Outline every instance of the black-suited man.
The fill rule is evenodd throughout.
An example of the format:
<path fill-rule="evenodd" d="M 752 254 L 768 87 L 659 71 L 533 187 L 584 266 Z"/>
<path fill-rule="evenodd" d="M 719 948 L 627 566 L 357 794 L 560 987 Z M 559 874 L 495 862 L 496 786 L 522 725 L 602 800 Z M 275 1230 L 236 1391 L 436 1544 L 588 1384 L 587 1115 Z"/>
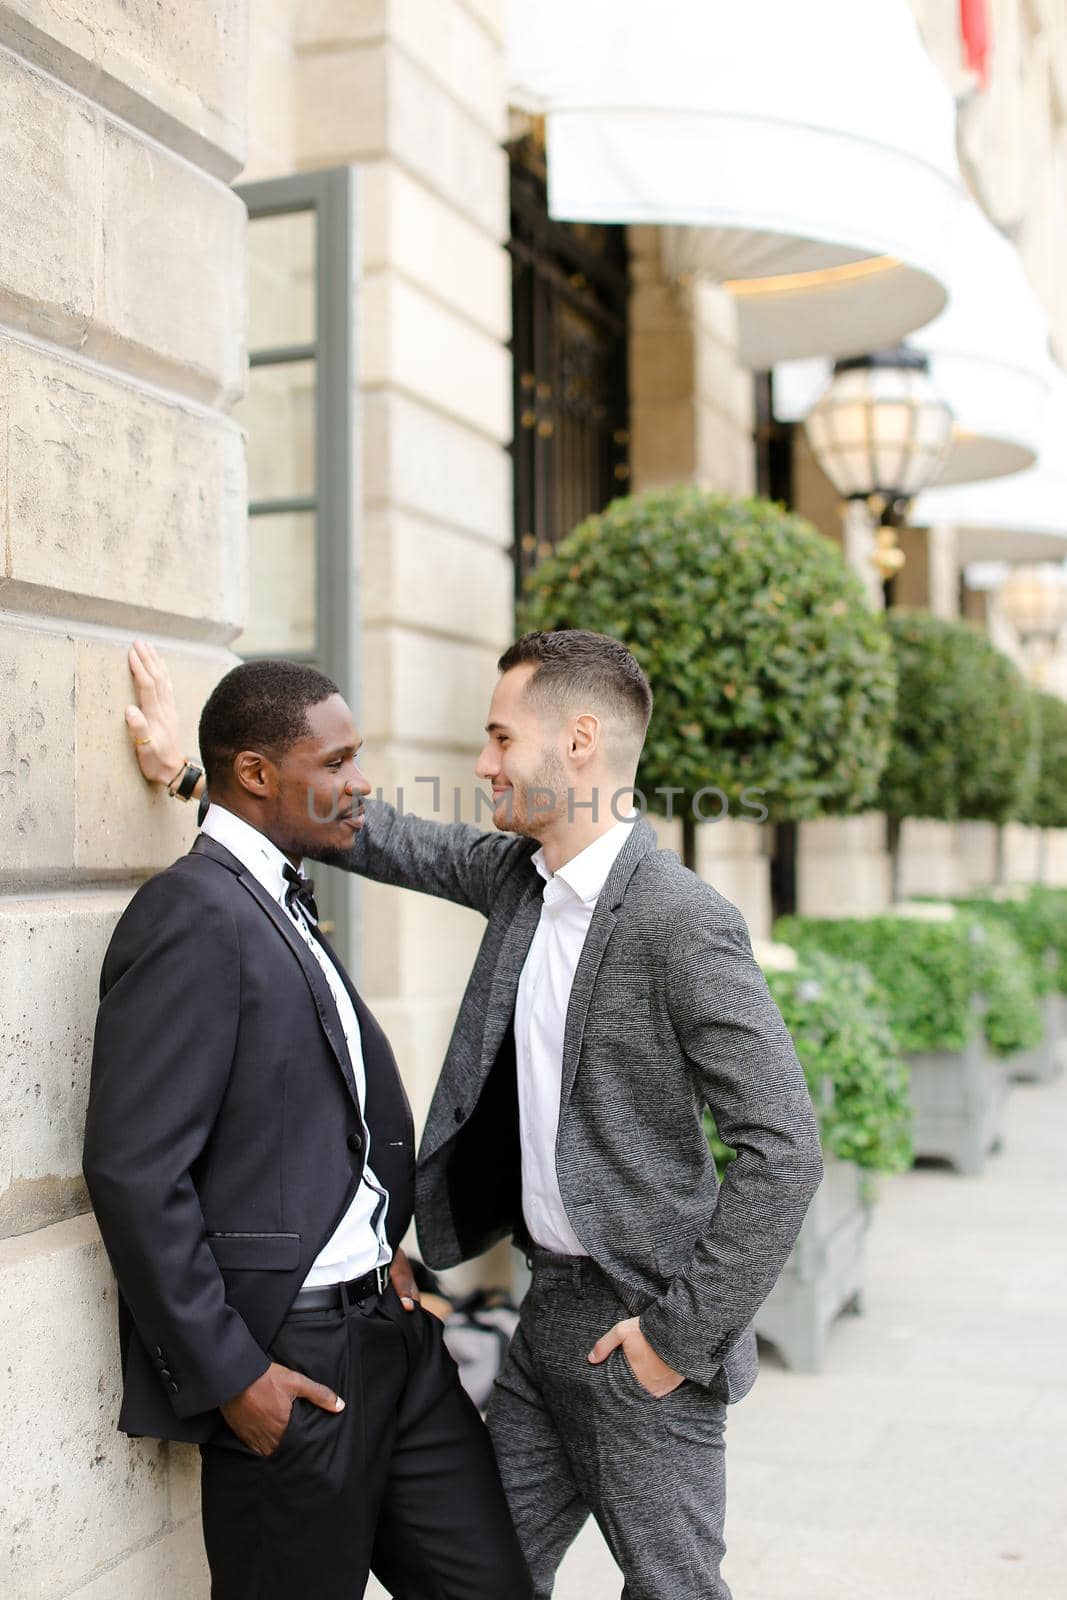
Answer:
<path fill-rule="evenodd" d="M 117 926 L 103 968 L 84 1156 L 85 1177 L 119 1286 L 124 1391 L 120 1428 L 201 1445 L 204 1525 L 214 1600 L 293 1600 L 311 1593 L 362 1596 L 371 1567 L 396 1597 L 516 1600 L 531 1593 L 483 1425 L 461 1389 L 436 1321 L 410 1300 L 406 1310 L 389 1275 L 411 1215 L 414 1148 L 410 1113 L 388 1042 L 320 933 L 301 859 L 344 863 L 358 836 L 368 783 L 358 766 L 359 735 L 337 686 L 313 669 L 277 661 L 236 667 L 217 687 L 204 709 L 199 736 L 213 803 L 192 852 L 141 888 Z"/>

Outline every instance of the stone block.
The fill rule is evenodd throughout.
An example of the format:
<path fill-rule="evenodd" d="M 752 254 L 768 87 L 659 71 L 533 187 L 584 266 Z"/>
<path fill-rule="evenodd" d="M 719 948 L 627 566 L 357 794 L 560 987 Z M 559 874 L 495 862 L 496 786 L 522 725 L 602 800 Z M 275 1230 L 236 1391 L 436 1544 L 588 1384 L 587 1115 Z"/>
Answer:
<path fill-rule="evenodd" d="M 239 171 L 244 160 L 246 69 L 248 54 L 248 0 L 218 0 L 208 9 L 121 0 L 72 0 L 60 7 L 43 0 L 5 0 L 0 7 L 0 43 L 195 164 L 227 181 Z"/>
<path fill-rule="evenodd" d="M 448 309 L 430 295 L 392 274 L 374 273 L 365 277 L 360 302 L 360 374 L 363 384 L 370 387 L 388 384 L 426 401 L 503 445 L 512 434 L 511 361 L 503 345 Z"/>
<path fill-rule="evenodd" d="M 398 51 L 392 51 L 388 62 L 389 151 L 500 243 L 507 239 L 509 230 L 509 165 L 499 137 L 489 132 L 448 93 Z"/>
<path fill-rule="evenodd" d="M 51 897 L 0 898 L 0 1061 L 0 1124 L 6 1132 L 0 1158 L 0 1236 L 27 1232 L 86 1210 L 88 1204 L 81 1175 L 81 1153 L 100 968 L 114 926 L 129 897 L 128 892 L 89 892 Z M 32 976 L 32 999 L 26 982 Z"/>
<path fill-rule="evenodd" d="M 244 206 L 225 185 L 110 119 L 77 95 L 6 54 L 0 53 L 0 99 L 6 110 L 0 126 L 0 165 L 5 173 L 6 224 L 0 238 L 0 316 L 8 324 L 212 404 L 234 400 L 244 384 Z"/>
<path fill-rule="evenodd" d="M 363 408 L 363 465 L 364 505 L 371 509 L 386 501 L 401 509 L 480 536 L 505 548 L 512 544 L 511 459 L 501 445 L 408 395 L 381 390 L 365 394 Z"/>
<path fill-rule="evenodd" d="M 266 6 L 261 0 L 256 9 L 256 26 L 252 36 L 249 63 L 247 156 L 241 181 L 248 182 L 289 173 L 296 168 L 294 131 L 295 119 L 295 78 L 293 49 L 291 37 L 291 0 Z"/>
<path fill-rule="evenodd" d="M 718 823 L 709 823 L 696 828 L 697 873 L 741 910 L 753 938 L 768 937 L 772 921 L 770 887 L 770 861 L 765 851 L 765 825 L 743 819 L 729 817 Z"/>
<path fill-rule="evenodd" d="M 169 1525 L 164 1449 L 153 1440 L 132 1441 L 116 1432 L 120 1379 L 114 1284 L 93 1217 L 86 1215 L 0 1243 L 0 1342 L 9 1374 L 18 1375 L 6 1388 L 4 1428 L 0 1434 L 0 1470 L 5 1487 L 5 1537 L 0 1548 L 0 1592 L 14 1600 L 69 1593 L 113 1564 L 117 1557 L 160 1535 Z M 110 1597 L 123 1591 L 104 1587 L 97 1592 Z"/>
<path fill-rule="evenodd" d="M 204 1549 L 199 1514 L 171 1529 L 147 1546 L 120 1560 L 77 1591 L 77 1600 L 144 1600 L 148 1595 L 168 1600 L 209 1600 L 210 1580 Z"/>
<path fill-rule="evenodd" d="M 1045 850 L 1045 868 L 1041 881 L 1050 886 L 1067 887 L 1067 829 L 1049 829 L 1044 832 Z"/>
<path fill-rule="evenodd" d="M 438 195 L 393 163 L 381 161 L 364 164 L 360 174 L 360 214 L 362 225 L 362 264 L 366 274 L 389 266 L 503 344 L 510 336 L 511 306 L 511 264 L 505 249 Z"/>
<path fill-rule="evenodd" d="M 171 800 L 162 788 L 146 786 L 137 767 L 123 713 L 133 694 L 127 661 L 129 637 L 103 641 L 94 637 L 75 640 L 76 706 L 76 869 L 86 877 L 147 875 L 163 868 L 189 849 L 195 834 L 196 807 Z M 194 651 L 165 645 L 164 650 L 174 684 L 184 752 L 197 757 L 196 731 L 201 707 L 217 680 L 236 662 L 223 650 Z"/>
<path fill-rule="evenodd" d="M 691 397 L 668 403 L 645 404 L 637 401 L 631 406 L 631 464 L 634 493 L 658 487 L 674 485 L 689 480 L 693 475 L 696 463 L 695 446 L 696 411 Z"/>
<path fill-rule="evenodd" d="M 881 813 L 868 813 L 855 816 L 800 823 L 797 859 L 797 911 L 804 916 L 873 916 L 886 908 L 891 900 L 889 855 L 885 847 L 885 820 Z"/>
<path fill-rule="evenodd" d="M 57 358 L 38 347 L 8 341 L 0 345 L 0 379 L 6 392 L 7 420 L 0 413 L 0 453 L 6 451 L 8 570 L 0 585 L 3 602 L 24 610 L 144 625 L 146 611 L 183 619 L 182 632 L 220 641 L 233 637 L 245 610 L 245 479 L 243 446 L 239 430 L 224 419 L 173 404 L 77 362 Z"/>
<path fill-rule="evenodd" d="M 505 137 L 506 88 L 500 39 L 492 37 L 464 5 L 448 0 L 427 8 L 420 0 L 395 0 L 389 5 L 361 0 L 308 0 L 298 9 L 296 43 L 301 52 L 342 51 L 347 47 L 397 44 L 422 71 L 455 98 L 499 142 Z"/>
<path fill-rule="evenodd" d="M 478 912 L 420 893 L 367 882 L 363 891 L 364 927 L 374 930 L 374 938 L 364 940 L 362 981 L 368 994 L 398 998 L 435 998 L 458 1007 L 486 924 Z"/>
<path fill-rule="evenodd" d="M 374 742 L 399 738 L 432 748 L 443 746 L 481 748 L 487 706 L 496 680 L 497 650 L 430 636 L 397 627 L 367 627 L 363 639 L 363 730 L 366 737 Z"/>
<path fill-rule="evenodd" d="M 294 141 L 303 165 L 313 169 L 358 162 L 383 155 L 389 150 L 388 132 L 389 88 L 386 50 L 378 43 L 369 43 L 367 47 L 320 53 L 302 53 L 294 59 Z"/>
<path fill-rule="evenodd" d="M 362 575 L 363 618 L 366 625 L 397 624 L 415 629 L 444 632 L 464 640 L 482 642 L 499 653 L 509 641 L 513 623 L 513 568 L 509 556 L 498 548 L 401 512 L 370 511 L 365 518 Z"/>
<path fill-rule="evenodd" d="M 918 895 L 952 897 L 956 892 L 957 865 L 955 855 L 955 825 L 932 819 L 906 818 L 901 825 L 899 857 L 900 891 L 902 899 Z"/>
<path fill-rule="evenodd" d="M 631 394 L 634 400 L 644 405 L 657 404 L 678 399 L 688 399 L 693 392 L 695 351 L 691 330 L 683 324 L 665 329 L 658 328 L 635 332 L 630 339 L 630 372 Z"/>
<path fill-rule="evenodd" d="M 231 189 L 106 122 L 103 145 L 102 214 L 104 219 L 96 309 L 84 349 L 119 367 L 179 389 L 204 403 L 229 406 L 244 387 L 245 265 L 246 210 Z"/>
<path fill-rule="evenodd" d="M 436 998 L 393 998 L 368 996 L 368 1003 L 390 1040 L 412 1108 L 417 1141 L 420 1137 L 445 1057 L 463 989 L 462 984 L 457 987 L 454 997 Z"/>
<path fill-rule="evenodd" d="M 73 786 L 75 745 L 74 644 L 64 635 L 6 623 L 0 630 L 0 673 L 6 724 L 3 735 L 3 756 L 0 762 L 0 829 L 5 844 L 0 869 L 0 888 L 32 881 L 36 876 L 69 872 L 74 862 L 75 812 Z"/>
<path fill-rule="evenodd" d="M 503 45 L 506 29 L 506 7 L 505 0 L 460 0 L 476 18 L 492 39 Z"/>
<path fill-rule="evenodd" d="M 100 177 L 102 126 L 95 110 L 13 57 L 0 52 L 0 168 L 4 175 L 4 225 L 0 231 L 0 315 L 4 322 L 57 342 L 77 346 L 82 342 L 93 311 L 95 270 L 100 234 Z"/>
<path fill-rule="evenodd" d="M 956 824 L 955 833 L 956 873 L 957 893 L 965 894 L 974 889 L 984 888 L 996 882 L 996 860 L 997 856 L 996 827 L 993 823 L 968 821 Z"/>
<path fill-rule="evenodd" d="M 1016 822 L 1010 822 L 1003 829 L 1003 873 L 1006 883 L 1031 884 L 1038 882 L 1040 875 L 1040 831 Z"/>

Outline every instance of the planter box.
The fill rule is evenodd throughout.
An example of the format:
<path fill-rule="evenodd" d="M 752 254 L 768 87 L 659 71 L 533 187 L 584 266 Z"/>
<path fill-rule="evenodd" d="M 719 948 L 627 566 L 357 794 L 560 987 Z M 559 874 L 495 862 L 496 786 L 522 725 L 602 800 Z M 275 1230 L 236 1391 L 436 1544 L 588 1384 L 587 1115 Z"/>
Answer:
<path fill-rule="evenodd" d="M 987 1155 L 1002 1144 L 1004 1110 L 1012 1072 L 1007 1060 L 989 1055 L 981 1032 L 977 1030 L 967 1048 L 960 1052 L 936 1051 L 908 1055 L 914 1116 L 914 1147 L 916 1156 L 947 1159 L 959 1172 L 974 1175 L 982 1173 Z"/>
<path fill-rule="evenodd" d="M 788 1367 L 799 1372 L 819 1373 L 829 1327 L 842 1310 L 860 1311 L 864 1274 L 864 1244 L 871 1208 L 863 1197 L 863 1175 L 856 1165 L 825 1156 L 825 1176 L 809 1208 L 796 1242 L 776 1285 L 754 1319 L 756 1334 L 773 1344 Z"/>
<path fill-rule="evenodd" d="M 1041 1003 L 1044 1024 L 1043 1037 L 1039 1044 L 1028 1050 L 1018 1052 L 1007 1059 L 1007 1063 L 1013 1080 L 1043 1083 L 1053 1082 L 1063 1071 L 1064 1052 L 1067 1047 L 1067 998 L 1056 991 L 1043 997 Z"/>

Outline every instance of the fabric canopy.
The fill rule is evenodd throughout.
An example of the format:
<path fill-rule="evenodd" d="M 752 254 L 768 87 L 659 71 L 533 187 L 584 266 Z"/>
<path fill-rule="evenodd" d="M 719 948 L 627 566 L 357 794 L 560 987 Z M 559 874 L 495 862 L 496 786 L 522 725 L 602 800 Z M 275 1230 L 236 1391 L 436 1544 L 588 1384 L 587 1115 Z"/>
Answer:
<path fill-rule="evenodd" d="M 1017 473 L 1034 462 L 1041 448 L 1050 381 L 1047 320 L 1014 246 L 991 224 L 974 201 L 967 200 L 961 212 L 950 279 L 950 303 L 940 317 L 905 342 L 930 356 L 932 382 L 954 413 L 953 444 L 939 484 L 963 484 Z M 784 364 L 775 369 L 775 411 L 780 420 L 798 421 L 806 415 L 829 381 L 830 365 L 826 360 Z"/>
<path fill-rule="evenodd" d="M 1037 464 L 1022 472 L 993 481 L 933 488 L 918 497 L 910 517 L 915 526 L 952 525 L 958 530 L 960 555 L 964 561 L 1023 561 L 1062 560 L 1067 553 L 1067 377 L 1059 367 L 1050 370 L 1050 395 L 1044 418 L 1043 447 Z"/>
<path fill-rule="evenodd" d="M 664 260 L 671 275 L 703 274 L 727 285 L 738 298 L 742 360 L 755 368 L 815 353 L 845 355 L 893 342 L 936 316 L 943 306 L 958 196 L 954 103 L 922 44 L 906 0 L 656 0 L 510 0 L 508 48 L 513 104 L 545 116 L 550 214 L 559 219 L 657 225 L 664 230 Z"/>

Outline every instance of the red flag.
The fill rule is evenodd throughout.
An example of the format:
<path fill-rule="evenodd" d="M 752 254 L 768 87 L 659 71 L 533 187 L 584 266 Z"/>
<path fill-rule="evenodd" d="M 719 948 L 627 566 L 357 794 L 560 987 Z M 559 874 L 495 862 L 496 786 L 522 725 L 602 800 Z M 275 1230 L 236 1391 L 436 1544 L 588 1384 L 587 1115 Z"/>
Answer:
<path fill-rule="evenodd" d="M 988 83 L 989 57 L 992 45 L 988 0 L 960 0 L 960 12 L 961 30 L 966 65 L 977 73 L 983 89 Z"/>

